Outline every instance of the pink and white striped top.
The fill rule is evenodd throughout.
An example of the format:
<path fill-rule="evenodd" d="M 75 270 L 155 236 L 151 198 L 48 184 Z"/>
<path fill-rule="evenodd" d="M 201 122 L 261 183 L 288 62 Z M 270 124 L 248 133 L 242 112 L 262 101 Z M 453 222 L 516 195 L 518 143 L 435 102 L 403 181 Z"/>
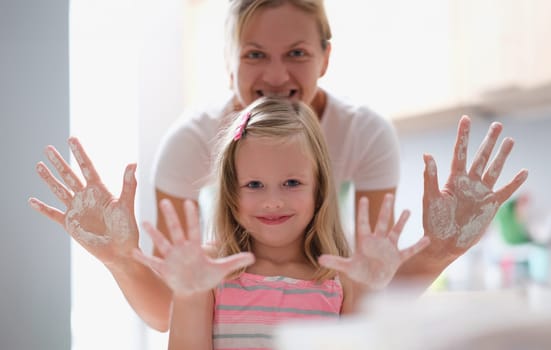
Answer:
<path fill-rule="evenodd" d="M 214 349 L 220 350 L 253 349 L 257 350 L 273 348 L 272 337 L 273 328 L 283 321 L 302 319 L 335 319 L 339 317 L 343 299 L 343 293 L 341 284 L 337 279 L 320 282 L 301 280 L 281 276 L 273 277 L 262 276 L 243 272 L 238 278 L 226 281 L 217 287 L 215 294 L 215 304 L 213 330 L 213 339 Z"/>

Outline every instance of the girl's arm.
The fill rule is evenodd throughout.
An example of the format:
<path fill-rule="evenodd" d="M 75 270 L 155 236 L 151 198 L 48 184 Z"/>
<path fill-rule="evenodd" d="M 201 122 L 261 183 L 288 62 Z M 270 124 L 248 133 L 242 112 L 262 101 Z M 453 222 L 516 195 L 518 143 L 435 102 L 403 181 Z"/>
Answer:
<path fill-rule="evenodd" d="M 253 263 L 255 257 L 250 253 L 241 253 L 218 259 L 214 259 L 207 249 L 201 246 L 200 226 L 197 208 L 192 201 L 185 201 L 183 213 L 186 220 L 188 229 L 183 230 L 177 213 L 170 200 L 165 199 L 160 202 L 161 211 L 166 223 L 170 240 L 148 222 L 144 223 L 144 227 L 151 237 L 153 242 L 158 249 L 159 256 L 151 256 L 145 255 L 139 250 L 134 250 L 134 255 L 137 260 L 157 273 L 167 286 L 173 291 L 173 313 L 171 322 L 170 349 L 210 349 L 212 345 L 212 328 L 214 297 L 212 290 L 228 275 L 232 272 Z"/>
<path fill-rule="evenodd" d="M 208 350 L 212 349 L 212 335 L 214 302 L 214 296 L 212 291 L 206 291 L 208 292 L 198 293 L 188 296 L 175 296 L 173 302 L 173 308 L 171 320 L 169 340 L 169 350 Z"/>

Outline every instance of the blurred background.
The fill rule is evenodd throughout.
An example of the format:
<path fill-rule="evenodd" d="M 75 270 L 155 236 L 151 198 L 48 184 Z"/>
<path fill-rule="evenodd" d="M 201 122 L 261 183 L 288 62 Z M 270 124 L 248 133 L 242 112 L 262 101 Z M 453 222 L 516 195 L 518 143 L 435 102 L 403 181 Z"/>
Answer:
<path fill-rule="evenodd" d="M 30 195 L 61 206 L 34 172 L 35 163 L 45 158 L 42 154 L 45 145 L 53 144 L 68 158 L 67 136 L 79 136 L 109 188 L 116 194 L 120 191 L 125 164 L 139 162 L 139 220 L 155 221 L 154 196 L 151 174 L 152 159 L 163 131 L 185 111 L 225 99 L 229 93 L 223 57 L 223 26 L 226 0 L 74 0 L 70 1 L 4 0 L 0 3 L 0 121 L 4 189 L 2 203 L 3 243 L 0 247 L 0 346 L 7 349 L 158 349 L 166 342 L 166 335 L 149 330 L 129 307 L 107 270 L 70 241 L 61 228 L 35 213 L 25 202 Z M 449 267 L 430 289 L 434 291 L 474 291 L 520 289 L 535 285 L 548 288 L 550 281 L 551 190 L 549 157 L 551 122 L 551 24 L 551 3 L 545 0 L 401 0 L 325 0 L 334 36 L 330 68 L 320 84 L 336 95 L 366 105 L 394 122 L 400 139 L 403 166 L 395 210 L 409 209 L 413 212 L 401 244 L 405 247 L 421 237 L 422 153 L 432 153 L 437 161 L 441 185 L 448 174 L 457 123 L 463 113 L 473 117 L 469 160 L 494 120 L 504 123 L 503 136 L 511 136 L 517 141 L 496 188 L 508 182 L 522 167 L 530 171 L 528 180 L 509 202 L 503 206 L 483 241 Z M 144 239 L 141 243 L 147 251 L 151 243 Z"/>

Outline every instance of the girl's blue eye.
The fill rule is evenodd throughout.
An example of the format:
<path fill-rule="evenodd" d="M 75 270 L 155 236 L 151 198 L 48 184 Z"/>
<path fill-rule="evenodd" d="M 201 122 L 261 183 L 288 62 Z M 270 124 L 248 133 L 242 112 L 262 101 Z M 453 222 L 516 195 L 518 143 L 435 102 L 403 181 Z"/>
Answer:
<path fill-rule="evenodd" d="M 247 183 L 246 187 L 251 189 L 255 189 L 262 188 L 263 186 L 263 184 L 261 182 L 257 181 L 252 181 L 248 183 Z"/>
<path fill-rule="evenodd" d="M 300 181 L 294 179 L 290 179 L 290 180 L 285 181 L 284 186 L 291 187 L 296 187 L 300 185 L 301 184 Z"/>

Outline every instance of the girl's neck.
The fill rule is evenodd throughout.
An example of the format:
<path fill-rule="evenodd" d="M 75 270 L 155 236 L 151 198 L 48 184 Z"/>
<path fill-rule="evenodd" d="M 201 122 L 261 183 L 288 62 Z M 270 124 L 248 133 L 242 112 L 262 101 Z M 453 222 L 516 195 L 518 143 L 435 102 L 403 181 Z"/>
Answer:
<path fill-rule="evenodd" d="M 266 276 L 282 276 L 302 280 L 312 280 L 316 270 L 312 265 L 307 262 L 302 262 L 298 261 L 292 262 L 277 262 L 270 260 L 256 258 L 255 263 L 247 268 L 246 272 L 257 275 Z"/>
<path fill-rule="evenodd" d="M 279 248 L 259 246 L 253 244 L 253 252 L 255 256 L 255 263 L 247 268 L 247 272 L 260 275 L 269 276 L 282 276 L 291 277 L 297 279 L 307 280 L 312 279 L 316 269 L 307 259 L 302 250 L 302 244 L 299 244 L 295 247 L 287 247 Z"/>

